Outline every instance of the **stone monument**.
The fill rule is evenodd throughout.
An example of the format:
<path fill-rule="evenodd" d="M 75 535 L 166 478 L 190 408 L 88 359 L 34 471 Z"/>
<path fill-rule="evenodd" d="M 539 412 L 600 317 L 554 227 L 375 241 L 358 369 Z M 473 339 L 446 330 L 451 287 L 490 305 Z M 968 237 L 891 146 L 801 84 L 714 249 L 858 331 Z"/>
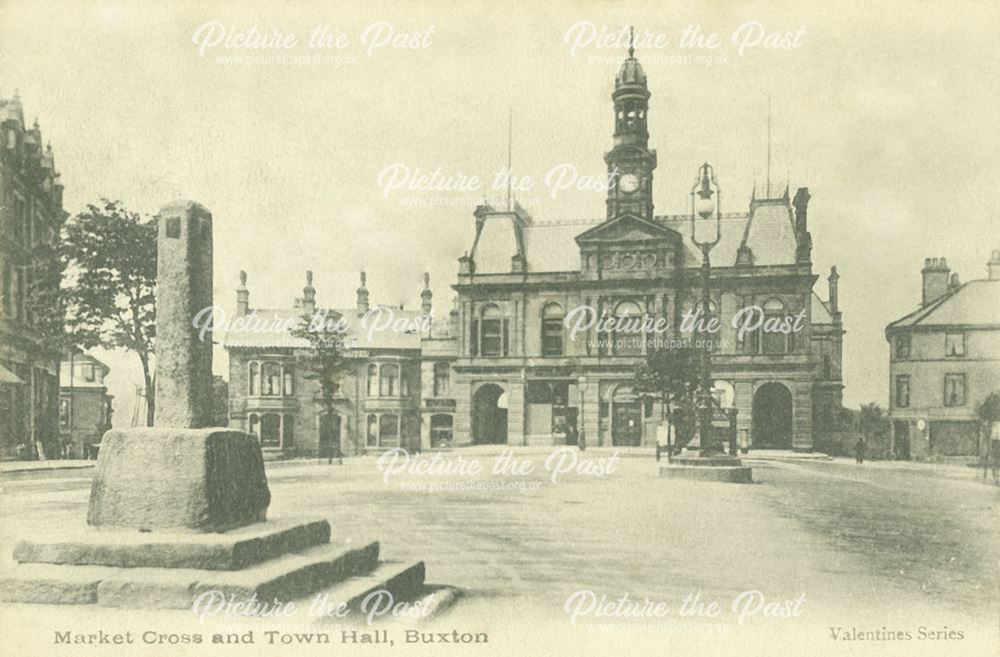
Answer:
<path fill-rule="evenodd" d="M 195 595 L 213 589 L 229 594 L 291 600 L 342 582 L 341 599 L 347 603 L 379 587 L 393 591 L 398 600 L 421 591 L 424 584 L 424 562 L 404 566 L 379 563 L 379 543 L 330 543 L 331 528 L 327 520 L 266 521 L 270 495 L 259 442 L 254 435 L 212 426 L 212 340 L 201 338 L 192 321 L 199 311 L 212 305 L 213 260 L 211 212 L 194 201 L 177 201 L 162 208 L 158 223 L 156 395 L 155 427 L 111 430 L 103 437 L 89 502 L 86 528 L 62 534 L 54 540 L 24 540 L 14 547 L 15 568 L 0 575 L 0 599 L 13 602 L 92 604 L 116 606 L 189 608 Z"/>

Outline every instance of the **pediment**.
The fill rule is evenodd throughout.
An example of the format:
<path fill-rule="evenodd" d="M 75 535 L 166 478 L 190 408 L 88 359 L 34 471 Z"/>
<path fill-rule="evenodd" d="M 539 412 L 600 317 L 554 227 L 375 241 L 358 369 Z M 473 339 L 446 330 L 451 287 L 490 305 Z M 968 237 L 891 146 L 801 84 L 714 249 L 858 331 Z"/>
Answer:
<path fill-rule="evenodd" d="M 681 236 L 675 231 L 648 220 L 626 213 L 583 232 L 574 239 L 581 246 L 600 243 L 605 244 L 651 242 L 675 242 L 680 240 Z"/>

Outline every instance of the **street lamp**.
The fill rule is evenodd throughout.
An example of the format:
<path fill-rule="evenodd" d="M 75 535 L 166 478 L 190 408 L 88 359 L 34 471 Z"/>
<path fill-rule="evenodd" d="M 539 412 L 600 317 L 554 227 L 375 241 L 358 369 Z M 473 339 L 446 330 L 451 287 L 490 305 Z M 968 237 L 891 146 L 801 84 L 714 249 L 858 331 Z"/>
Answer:
<path fill-rule="evenodd" d="M 706 161 L 699 169 L 697 179 L 691 191 L 691 240 L 701 251 L 703 256 L 701 268 L 702 284 L 702 294 L 701 305 L 705 321 L 707 321 L 711 304 L 710 293 L 710 275 L 711 271 L 710 252 L 721 240 L 721 190 L 716 181 L 713 168 Z M 712 390 L 710 344 L 711 334 L 707 334 L 702 354 L 701 380 L 699 400 L 699 412 L 700 455 L 708 455 L 722 451 L 712 437 L 711 425 L 712 421 Z M 705 239 L 699 240 L 699 231 Z"/>

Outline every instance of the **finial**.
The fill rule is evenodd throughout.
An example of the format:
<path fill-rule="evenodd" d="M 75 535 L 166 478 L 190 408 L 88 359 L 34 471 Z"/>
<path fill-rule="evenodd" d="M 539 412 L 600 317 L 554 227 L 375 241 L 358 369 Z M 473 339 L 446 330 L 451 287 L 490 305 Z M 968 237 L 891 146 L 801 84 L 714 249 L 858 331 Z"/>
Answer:
<path fill-rule="evenodd" d="M 425 288 L 429 288 L 429 281 L 430 279 L 429 272 L 425 272 L 423 276 Z"/>
<path fill-rule="evenodd" d="M 313 278 L 313 272 L 307 269 L 306 274 L 306 284 L 307 288 L 312 286 Z"/>
<path fill-rule="evenodd" d="M 245 286 L 247 281 L 247 274 L 244 270 L 240 270 L 239 275 L 240 286 Z"/>
<path fill-rule="evenodd" d="M 361 271 L 360 274 L 361 287 L 364 288 L 366 285 L 366 273 L 363 271 Z"/>
<path fill-rule="evenodd" d="M 630 26 L 629 54 L 629 59 L 634 59 L 634 27 Z"/>

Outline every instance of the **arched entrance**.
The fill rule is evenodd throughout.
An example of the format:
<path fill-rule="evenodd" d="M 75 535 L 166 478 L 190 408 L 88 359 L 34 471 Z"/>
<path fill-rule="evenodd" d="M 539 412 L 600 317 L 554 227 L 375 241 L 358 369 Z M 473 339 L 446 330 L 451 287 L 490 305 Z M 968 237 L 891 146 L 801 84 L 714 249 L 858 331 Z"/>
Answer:
<path fill-rule="evenodd" d="M 765 384 L 758 388 L 753 397 L 752 416 L 752 448 L 792 449 L 792 396 L 787 387 L 780 383 L 772 382 Z"/>
<path fill-rule="evenodd" d="M 506 396 L 503 388 L 496 384 L 485 384 L 476 391 L 473 398 L 473 443 L 478 444 L 507 444 L 507 417 Z"/>
<path fill-rule="evenodd" d="M 324 414 L 319 417 L 319 433 L 318 454 L 319 458 L 337 457 L 341 456 L 341 418 L 337 413 L 331 416 Z"/>
<path fill-rule="evenodd" d="M 639 398 L 635 395 L 631 386 L 621 385 L 614 390 L 612 398 L 612 446 L 637 446 L 641 444 L 642 436 L 642 411 Z"/>

